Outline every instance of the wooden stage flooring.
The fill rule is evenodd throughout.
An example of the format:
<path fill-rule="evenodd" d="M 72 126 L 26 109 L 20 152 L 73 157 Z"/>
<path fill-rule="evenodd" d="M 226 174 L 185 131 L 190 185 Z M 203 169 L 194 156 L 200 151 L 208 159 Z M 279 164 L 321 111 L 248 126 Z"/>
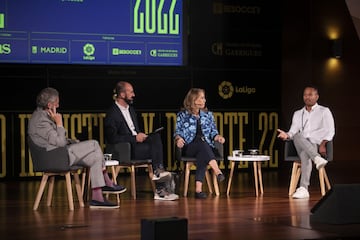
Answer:
<path fill-rule="evenodd" d="M 63 240 L 67 239 L 106 240 L 116 239 L 137 240 L 141 239 L 141 219 L 155 219 L 171 217 L 187 218 L 188 224 L 188 239 L 194 240 L 241 239 L 338 239 L 360 239 L 360 223 L 342 224 L 328 224 L 310 221 L 311 209 L 321 200 L 317 171 L 313 171 L 310 190 L 310 199 L 292 199 L 288 197 L 288 186 L 290 174 L 290 164 L 286 164 L 283 168 L 276 170 L 263 170 L 264 195 L 255 198 L 252 170 L 235 170 L 230 196 L 226 196 L 227 179 L 220 184 L 221 195 L 217 197 L 213 195 L 204 200 L 194 199 L 194 173 L 191 174 L 188 198 L 184 198 L 181 193 L 179 201 L 165 201 L 153 200 L 149 179 L 144 175 L 137 176 L 137 199 L 133 200 L 130 195 L 130 176 L 124 173 L 119 176 L 118 182 L 128 187 L 128 191 L 121 195 L 121 207 L 117 209 L 98 209 L 80 208 L 74 193 L 75 203 L 75 211 L 69 211 L 66 196 L 65 182 L 61 177 L 56 180 L 52 207 L 47 207 L 44 196 L 37 211 L 33 211 L 32 208 L 40 179 L 0 181 L 0 236 L 2 240 L 20 239 L 29 240 Z M 356 171 L 360 166 L 356 163 L 349 164 L 345 162 L 327 165 L 328 174 L 332 184 L 358 183 L 360 178 Z M 166 239 L 172 240 L 177 231 L 168 234 L 165 229 L 163 234 L 169 235 Z M 183 178 L 178 186 L 182 192 Z M 204 191 L 208 190 L 204 184 Z M 115 196 L 110 199 L 116 201 Z"/>

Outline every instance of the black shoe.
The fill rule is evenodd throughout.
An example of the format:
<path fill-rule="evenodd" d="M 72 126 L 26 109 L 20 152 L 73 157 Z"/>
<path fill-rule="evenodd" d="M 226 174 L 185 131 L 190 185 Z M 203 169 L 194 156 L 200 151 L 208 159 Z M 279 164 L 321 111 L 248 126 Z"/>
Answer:
<path fill-rule="evenodd" d="M 217 175 L 217 181 L 220 182 L 221 182 L 225 180 L 225 176 L 221 173 Z"/>
<path fill-rule="evenodd" d="M 117 204 L 106 201 L 101 202 L 96 200 L 91 200 L 90 204 L 89 205 L 90 208 L 112 209 L 119 208 L 119 204 L 118 206 Z"/>
<path fill-rule="evenodd" d="M 206 199 L 207 198 L 207 194 L 203 192 L 196 192 L 195 194 L 195 198 L 198 199 Z"/>
<path fill-rule="evenodd" d="M 126 187 L 119 185 L 115 185 L 115 183 L 112 187 L 108 186 L 106 186 L 102 187 L 102 192 L 105 193 L 110 193 L 117 194 L 125 192 L 127 190 Z"/>

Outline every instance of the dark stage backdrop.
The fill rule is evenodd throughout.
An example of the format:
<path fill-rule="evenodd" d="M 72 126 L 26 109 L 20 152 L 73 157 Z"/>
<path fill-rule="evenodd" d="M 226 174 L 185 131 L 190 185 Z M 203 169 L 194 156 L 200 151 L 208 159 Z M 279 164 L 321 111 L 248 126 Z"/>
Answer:
<path fill-rule="evenodd" d="M 188 65 L 180 67 L 99 66 L 67 65 L 34 65 L 0 64 L 0 77 L 2 81 L 0 92 L 0 117 L 1 153 L 0 178 L 13 178 L 34 176 L 26 142 L 27 122 L 35 106 L 35 98 L 40 89 L 49 86 L 57 88 L 61 95 L 60 109 L 70 136 L 82 139 L 97 139 L 104 148 L 103 123 L 104 111 L 112 102 L 112 90 L 118 80 L 127 80 L 134 84 L 136 96 L 135 106 L 139 111 L 139 117 L 146 133 L 160 126 L 164 126 L 163 137 L 166 166 L 170 171 L 177 167 L 173 155 L 173 143 L 172 138 L 176 114 L 181 106 L 183 98 L 190 87 L 200 87 L 206 90 L 208 107 L 214 112 L 219 130 L 226 138 L 225 149 L 226 156 L 234 149 L 260 148 L 261 153 L 271 155 L 271 161 L 263 167 L 268 168 L 278 168 L 280 155 L 279 144 L 276 140 L 276 130 L 279 125 L 280 98 L 281 92 L 281 1 L 246 0 L 219 1 L 205 0 L 203 1 L 188 1 Z M 227 161 L 221 162 L 221 168 L 228 169 Z M 248 165 L 239 165 L 243 168 Z"/>

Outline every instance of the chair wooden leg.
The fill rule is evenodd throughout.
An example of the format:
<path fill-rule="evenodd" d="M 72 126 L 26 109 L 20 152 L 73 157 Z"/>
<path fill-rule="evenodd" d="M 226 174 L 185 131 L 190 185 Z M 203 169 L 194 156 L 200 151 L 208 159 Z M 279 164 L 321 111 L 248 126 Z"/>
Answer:
<path fill-rule="evenodd" d="M 82 193 L 81 184 L 79 176 L 77 172 L 76 172 L 72 175 L 74 176 L 75 186 L 76 190 L 79 203 L 80 207 L 84 207 L 84 202 Z"/>
<path fill-rule="evenodd" d="M 185 167 L 185 172 L 184 187 L 184 197 L 186 197 L 188 192 L 189 179 L 190 175 L 190 169 L 192 165 L 192 163 L 188 162 L 186 162 Z"/>
<path fill-rule="evenodd" d="M 331 185 L 326 172 L 325 167 L 324 170 L 324 177 L 326 186 L 329 191 L 331 189 Z"/>
<path fill-rule="evenodd" d="M 45 172 L 42 177 L 38 192 L 37 193 L 33 207 L 33 210 L 37 210 L 41 199 L 46 185 L 48 178 L 48 176 Z"/>
<path fill-rule="evenodd" d="M 117 180 L 118 174 L 119 174 L 122 167 L 120 166 L 112 166 L 112 170 L 113 178 L 114 183 L 117 184 Z M 119 206 L 120 204 L 120 196 L 121 195 L 117 194 L 117 200 Z"/>
<path fill-rule="evenodd" d="M 117 180 L 118 175 L 120 172 L 120 170 L 124 167 L 120 166 L 116 166 L 115 169 L 115 177 Z"/>
<path fill-rule="evenodd" d="M 212 195 L 213 192 L 211 180 L 211 178 L 208 170 L 206 170 L 205 175 L 206 180 L 209 191 Z"/>
<path fill-rule="evenodd" d="M 81 192 L 83 196 L 85 190 L 86 176 L 86 171 L 82 170 L 81 174 L 82 178 L 81 183 Z"/>
<path fill-rule="evenodd" d="M 110 168 L 112 176 L 112 180 L 114 184 L 117 184 L 117 177 L 115 169 L 115 166 L 110 166 Z"/>
<path fill-rule="evenodd" d="M 295 192 L 298 182 L 300 175 L 300 164 L 298 162 L 294 161 L 293 164 L 291 176 L 289 190 L 288 195 L 290 196 Z"/>
<path fill-rule="evenodd" d="M 213 171 L 211 169 L 212 173 L 212 176 L 210 176 L 209 169 L 207 169 L 205 173 L 205 177 L 208 189 L 211 194 L 214 192 L 215 191 L 216 196 L 219 196 L 220 195 L 219 186 L 217 181 L 217 177 Z M 191 168 L 194 164 L 195 163 L 188 161 L 190 162 L 186 162 L 185 166 L 185 170 L 184 189 L 184 197 L 186 197 L 187 196 L 189 183 L 190 173 Z M 213 184 L 214 186 L 214 191 L 213 190 Z"/>
<path fill-rule="evenodd" d="M 324 169 L 323 167 L 319 169 L 319 179 L 320 185 L 321 195 L 324 196 L 326 191 L 325 189 L 324 176 Z"/>
<path fill-rule="evenodd" d="M 215 195 L 218 196 L 220 195 L 219 185 L 217 179 L 217 177 L 214 171 L 212 171 L 213 184 L 214 186 Z"/>
<path fill-rule="evenodd" d="M 323 196 L 327 193 L 325 192 L 331 189 L 331 185 L 326 172 L 325 168 L 324 167 L 319 169 L 319 177 L 320 185 L 321 195 Z"/>
<path fill-rule="evenodd" d="M 54 185 L 55 177 L 54 175 L 48 174 L 50 176 L 49 179 L 48 189 L 47 200 L 47 206 L 51 206 L 53 194 Z"/>
<path fill-rule="evenodd" d="M 300 178 L 301 172 L 301 163 L 299 162 L 295 162 L 294 160 L 293 166 L 291 180 L 290 179 L 289 195 L 292 195 L 295 191 Z M 325 167 L 318 169 L 320 188 L 321 194 L 323 197 L 326 193 L 326 191 L 331 189 L 331 185 L 326 172 Z"/>
<path fill-rule="evenodd" d="M 118 175 L 119 174 L 121 169 L 125 167 L 120 166 L 116 166 L 116 168 L 115 166 L 113 171 L 114 179 L 114 183 L 118 184 L 117 183 L 117 179 Z M 120 196 L 121 195 L 117 194 L 117 200 L 119 206 L 120 204 Z"/>
<path fill-rule="evenodd" d="M 67 172 L 65 175 L 66 182 L 66 186 L 68 198 L 69 205 L 69 209 L 72 211 L 74 210 L 74 206 L 72 190 L 71 181 L 71 176 L 70 172 Z"/>
<path fill-rule="evenodd" d="M 82 185 L 81 189 L 83 197 L 83 201 L 86 202 L 90 199 L 91 199 L 91 194 L 92 194 L 90 174 L 90 168 L 86 167 L 87 168 L 82 169 Z"/>
<path fill-rule="evenodd" d="M 148 170 L 148 173 L 150 181 L 154 195 L 156 193 L 156 189 L 155 182 L 152 180 L 153 178 L 154 173 L 153 172 L 152 164 L 148 164 L 147 166 Z"/>
<path fill-rule="evenodd" d="M 131 193 L 134 200 L 136 199 L 136 189 L 135 174 L 135 167 L 133 164 L 131 167 L 130 173 L 131 171 Z"/>
<path fill-rule="evenodd" d="M 54 173 L 43 173 L 43 175 L 37 195 L 35 201 L 33 208 L 33 210 L 37 210 L 40 202 L 47 183 L 48 181 L 49 183 L 47 197 L 47 206 L 51 206 L 54 187 L 55 181 L 55 176 L 60 174 Z M 73 211 L 74 210 L 74 206 L 72 190 L 71 177 L 71 172 L 69 171 L 64 174 L 65 176 L 66 182 L 67 198 L 68 196 L 69 209 Z M 75 186 L 77 192 L 77 196 L 79 200 L 80 207 L 84 207 L 84 203 L 83 196 L 84 189 L 82 189 L 82 184 L 80 180 L 79 176 L 77 172 L 74 172 L 74 176 Z"/>
<path fill-rule="evenodd" d="M 115 168 L 115 166 L 111 166 L 110 169 L 111 167 L 112 179 L 113 183 L 116 184 L 117 184 L 117 174 Z M 117 200 L 118 205 L 120 205 L 120 194 L 116 194 Z M 106 194 L 106 199 L 110 198 L 109 197 L 109 194 Z"/>
<path fill-rule="evenodd" d="M 295 182 L 296 183 L 295 186 L 295 191 L 298 184 L 301 174 L 301 164 L 299 163 L 295 164 L 297 165 L 296 169 L 297 167 Z"/>

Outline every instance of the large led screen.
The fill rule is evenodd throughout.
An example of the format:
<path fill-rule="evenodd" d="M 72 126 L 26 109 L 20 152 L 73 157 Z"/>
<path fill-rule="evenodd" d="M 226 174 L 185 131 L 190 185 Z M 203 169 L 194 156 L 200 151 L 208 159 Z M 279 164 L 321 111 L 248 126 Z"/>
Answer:
<path fill-rule="evenodd" d="M 0 63 L 62 64 L 88 64 L 111 65 L 131 65 L 180 66 L 185 64 L 183 36 L 183 0 L 0 0 Z"/>

